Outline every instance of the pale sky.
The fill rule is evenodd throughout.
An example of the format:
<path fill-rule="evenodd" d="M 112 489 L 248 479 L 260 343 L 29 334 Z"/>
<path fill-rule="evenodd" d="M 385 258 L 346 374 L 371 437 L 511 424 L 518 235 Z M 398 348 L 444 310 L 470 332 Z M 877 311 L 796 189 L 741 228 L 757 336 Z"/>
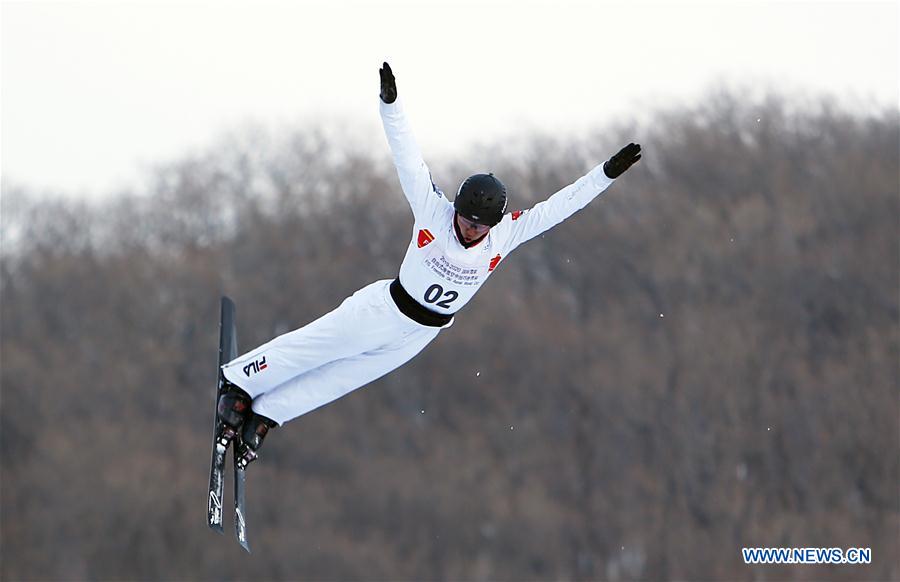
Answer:
<path fill-rule="evenodd" d="M 148 167 L 208 146 L 220 135 L 253 121 L 271 129 L 316 120 L 354 128 L 386 151 L 377 110 L 378 66 L 387 59 L 397 75 L 398 88 L 426 157 L 458 153 L 474 141 L 488 141 L 528 128 L 569 132 L 640 116 L 648 111 L 693 102 L 719 81 L 741 86 L 774 87 L 809 95 L 828 93 L 859 107 L 898 104 L 899 47 L 897 2 L 580 2 L 385 2 L 334 2 L 163 2 L 2 2 L 1 159 L 3 177 L 26 187 L 78 196 L 103 196 L 123 187 L 139 187 Z"/>

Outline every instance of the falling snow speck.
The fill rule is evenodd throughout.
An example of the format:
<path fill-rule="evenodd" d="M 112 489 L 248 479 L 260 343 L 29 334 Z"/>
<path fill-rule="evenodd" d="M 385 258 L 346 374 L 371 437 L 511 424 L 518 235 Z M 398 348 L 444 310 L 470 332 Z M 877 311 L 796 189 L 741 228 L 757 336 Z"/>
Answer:
<path fill-rule="evenodd" d="M 423 414 L 425 413 L 425 412 L 423 408 L 420 412 Z"/>
<path fill-rule="evenodd" d="M 476 372 L 476 377 L 480 376 L 480 372 Z"/>
<path fill-rule="evenodd" d="M 510 430 L 514 430 L 514 426 L 510 426 Z"/>
<path fill-rule="evenodd" d="M 661 312 L 659 315 L 660 318 L 663 318 L 664 316 L 663 312 L 662 314 Z"/>

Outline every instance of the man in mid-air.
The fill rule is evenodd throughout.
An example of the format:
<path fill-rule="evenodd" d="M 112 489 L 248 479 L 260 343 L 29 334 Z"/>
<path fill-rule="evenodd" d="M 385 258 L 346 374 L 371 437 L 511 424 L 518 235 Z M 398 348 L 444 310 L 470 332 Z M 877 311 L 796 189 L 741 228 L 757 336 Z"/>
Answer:
<path fill-rule="evenodd" d="M 497 267 L 516 247 L 557 225 L 591 202 L 642 156 L 639 145 L 631 143 L 602 164 L 531 209 L 506 213 L 508 200 L 505 185 L 492 174 L 474 174 L 462 182 L 452 204 L 432 180 L 397 96 L 396 80 L 387 62 L 381 68 L 380 113 L 402 190 L 413 211 L 415 221 L 411 239 L 397 278 L 372 282 L 344 300 L 337 308 L 303 327 L 280 336 L 222 366 L 228 390 L 218 401 L 219 418 L 243 435 L 239 463 L 244 467 L 254 459 L 268 430 L 307 413 L 377 379 L 409 361 L 454 321 L 454 314 L 469 301 Z"/>

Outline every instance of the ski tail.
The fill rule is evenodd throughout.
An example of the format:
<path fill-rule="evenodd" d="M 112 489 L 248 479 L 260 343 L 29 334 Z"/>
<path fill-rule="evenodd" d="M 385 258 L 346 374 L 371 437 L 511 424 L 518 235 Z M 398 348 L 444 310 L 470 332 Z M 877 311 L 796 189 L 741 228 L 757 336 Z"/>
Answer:
<path fill-rule="evenodd" d="M 240 444 L 239 446 L 240 437 L 238 436 L 233 447 L 234 490 L 234 518 L 235 534 L 241 546 L 249 553 L 250 549 L 247 533 L 246 515 L 245 508 L 245 495 L 246 469 L 241 469 L 238 465 Z"/>

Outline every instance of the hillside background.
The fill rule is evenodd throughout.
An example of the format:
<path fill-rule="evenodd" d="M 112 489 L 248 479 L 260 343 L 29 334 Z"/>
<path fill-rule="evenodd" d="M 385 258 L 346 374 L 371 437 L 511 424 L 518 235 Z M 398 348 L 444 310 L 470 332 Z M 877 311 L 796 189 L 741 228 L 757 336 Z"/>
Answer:
<path fill-rule="evenodd" d="M 659 110 L 644 122 L 612 124 L 577 136 L 530 134 L 478 146 L 459 159 L 429 159 L 435 181 L 450 195 L 467 174 L 490 169 L 508 185 L 512 209 L 529 207 L 574 180 L 629 141 L 641 142 L 645 158 L 600 198 L 562 225 L 515 251 L 447 331 L 411 363 L 379 381 L 273 432 L 249 475 L 248 510 L 253 555 L 207 529 L 204 517 L 220 294 L 229 294 L 238 306 L 239 345 L 245 350 L 314 319 L 370 281 L 396 276 L 413 224 L 387 152 L 356 147 L 352 131 L 300 126 L 274 134 L 250 128 L 208 149 L 148 171 L 145 189 L 94 202 L 56 198 L 4 180 L 2 194 L 0 459 L 3 580 L 900 580 L 898 331 L 900 127 L 897 110 L 854 111 L 826 97 L 800 101 L 773 94 L 749 103 L 741 94 L 713 90 L 699 107 Z M 872 548 L 869 566 L 746 566 L 739 551 L 745 546 Z"/>

